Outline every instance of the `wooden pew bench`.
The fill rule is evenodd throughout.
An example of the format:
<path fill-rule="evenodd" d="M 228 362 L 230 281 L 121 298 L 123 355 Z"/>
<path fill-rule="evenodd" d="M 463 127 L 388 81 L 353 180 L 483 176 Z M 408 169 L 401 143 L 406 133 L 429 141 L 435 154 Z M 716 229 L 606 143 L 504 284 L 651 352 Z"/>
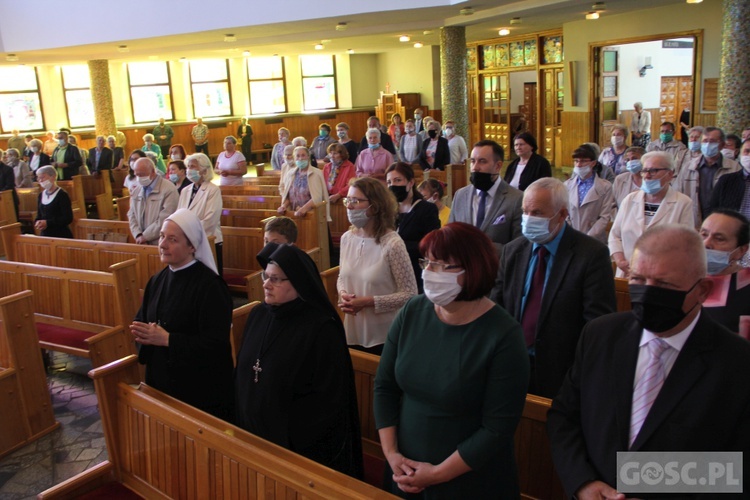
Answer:
<path fill-rule="evenodd" d="M 466 164 L 452 164 L 447 166 L 443 171 L 432 169 L 424 172 L 421 168 L 415 168 L 415 177 L 418 186 L 424 180 L 433 178 L 441 182 L 445 185 L 446 203 L 450 208 L 455 191 L 469 184 L 468 181 L 467 168 Z"/>
<path fill-rule="evenodd" d="M 102 241 L 112 241 L 125 242 L 135 244 L 135 240 L 132 236 L 129 225 L 127 221 L 117 221 L 98 219 L 84 219 L 77 220 L 76 229 L 73 236 L 77 239 L 86 240 L 94 239 Z"/>
<path fill-rule="evenodd" d="M 135 352 L 134 342 L 129 331 L 125 330 L 124 325 L 129 325 L 141 304 L 135 280 L 135 260 L 114 264 L 107 273 L 95 271 L 65 268 L 15 262 L 0 261 L 0 297 L 6 297 L 25 290 L 32 290 L 37 332 L 39 339 L 38 345 L 42 348 L 90 358 L 93 366 L 100 366 Z"/>
<path fill-rule="evenodd" d="M 632 309 L 629 292 L 628 279 L 622 278 L 615 278 L 615 289 L 617 308 L 617 312 L 626 312 Z"/>
<path fill-rule="evenodd" d="M 51 399 L 47 386 L 46 374 L 39 351 L 37 334 L 34 321 L 33 292 L 25 291 L 0 299 L 0 406 L 3 415 L 0 427 L 0 458 L 1 458 L 58 428 L 60 424 L 55 421 Z"/>
<path fill-rule="evenodd" d="M 95 384 L 109 456 L 107 461 L 39 494 L 40 499 L 73 498 L 115 483 L 143 498 L 246 498 L 283 499 L 291 498 L 320 499 L 375 499 L 394 498 L 386 492 L 327 468 L 196 409 L 143 384 L 137 386 L 139 375 L 136 356 L 130 356 L 89 372 Z"/>
<path fill-rule="evenodd" d="M 264 196 L 276 196 L 280 195 L 279 190 L 277 185 L 253 184 L 244 184 L 240 186 L 220 186 L 222 196 L 245 196 L 249 195 Z"/>
<path fill-rule="evenodd" d="M 255 256 L 263 249 L 263 230 L 259 228 L 221 226 L 223 241 L 223 276 L 231 292 L 246 294 L 249 276 L 260 272 L 261 268 Z"/>
<path fill-rule="evenodd" d="M 521 419 L 515 434 L 515 453 L 519 474 L 519 482 L 522 498 L 536 498 L 548 500 L 566 499 L 564 491 L 554 469 L 549 442 L 546 431 L 546 416 L 552 400 L 528 394 Z M 362 436 L 362 441 L 366 470 L 366 481 L 378 481 L 370 484 L 382 484 L 382 470 L 385 465 L 377 431 L 375 427 L 373 400 L 374 382 L 379 360 L 378 356 L 350 349 L 355 375 L 355 382 Z"/>
<path fill-rule="evenodd" d="M 281 196 L 277 195 L 222 195 L 223 208 L 265 209 L 270 210 L 276 210 L 281 204 Z"/>
<path fill-rule="evenodd" d="M 38 200 L 40 189 L 37 185 L 36 187 L 24 188 L 18 188 L 16 189 L 19 199 L 19 205 L 18 220 L 28 227 L 32 227 L 38 211 Z"/>
<path fill-rule="evenodd" d="M 106 272 L 114 264 L 132 259 L 136 260 L 135 269 L 135 281 L 138 289 L 144 289 L 150 277 L 160 271 L 164 266 L 160 259 L 158 248 L 152 245 L 141 245 L 108 241 L 44 237 L 20 234 L 20 225 L 14 224 L 0 228 L 0 235 L 7 249 L 9 261 L 30 263 L 44 265 Z M 89 219 L 82 219 L 76 229 L 79 232 L 87 230 L 87 221 L 106 222 L 112 224 L 128 224 L 117 221 L 101 221 Z"/>

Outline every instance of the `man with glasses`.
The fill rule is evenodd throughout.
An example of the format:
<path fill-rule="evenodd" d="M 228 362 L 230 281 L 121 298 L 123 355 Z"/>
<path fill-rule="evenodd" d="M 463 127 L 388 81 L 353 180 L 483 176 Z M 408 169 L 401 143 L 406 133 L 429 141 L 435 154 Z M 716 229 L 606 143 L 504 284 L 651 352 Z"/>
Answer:
<path fill-rule="evenodd" d="M 636 240 L 649 228 L 659 224 L 673 223 L 686 225 L 695 228 L 691 198 L 669 187 L 674 175 L 674 158 L 667 152 L 651 152 L 644 155 L 641 159 L 643 167 L 640 173 L 642 178 L 641 188 L 624 198 L 609 234 L 609 248 L 612 259 L 617 265 L 617 277 L 628 277 L 630 269 L 629 264 Z"/>
<path fill-rule="evenodd" d="M 691 198 L 693 205 L 695 227 L 700 227 L 701 223 L 711 212 L 711 200 L 714 187 L 721 176 L 739 171 L 740 167 L 736 161 L 723 157 L 721 150 L 725 147 L 726 138 L 725 134 L 721 129 L 714 127 L 705 127 L 701 141 L 701 155 L 693 158 L 689 164 L 680 171 L 675 187 L 682 193 Z"/>
<path fill-rule="evenodd" d="M 497 279 L 490 297 L 508 311 L 522 326 L 531 365 L 529 393 L 551 398 L 557 394 L 567 371 L 573 363 L 576 347 L 581 330 L 588 321 L 616 310 L 614 283 L 608 249 L 603 243 L 576 230 L 567 223 L 568 215 L 569 191 L 561 181 L 553 178 L 541 178 L 529 185 L 523 195 L 523 238 L 518 238 L 503 247 Z"/>
<path fill-rule="evenodd" d="M 676 159 L 681 158 L 683 152 L 688 148 L 680 141 L 674 139 L 675 129 L 674 123 L 670 122 L 663 122 L 660 127 L 660 134 L 658 139 L 649 143 L 646 149 L 647 152 L 656 151 L 664 151 L 669 153 Z"/>

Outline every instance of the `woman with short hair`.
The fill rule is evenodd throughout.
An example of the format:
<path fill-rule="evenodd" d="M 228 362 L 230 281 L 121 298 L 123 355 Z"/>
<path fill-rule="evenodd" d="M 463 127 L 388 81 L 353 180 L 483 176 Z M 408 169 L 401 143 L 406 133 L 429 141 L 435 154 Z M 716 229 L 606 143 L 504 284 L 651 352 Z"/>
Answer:
<path fill-rule="evenodd" d="M 355 175 L 355 167 L 349 160 L 348 152 L 345 146 L 339 143 L 332 143 L 329 147 L 330 162 L 326 164 L 323 170 L 323 175 L 326 181 L 328 189 L 330 203 L 335 203 L 340 199 L 346 196 L 348 190 L 349 182 Z"/>
<path fill-rule="evenodd" d="M 161 176 L 166 174 L 166 166 L 164 162 L 161 149 L 159 145 L 154 142 L 154 138 L 153 134 L 148 133 L 143 136 L 144 146 L 140 149 L 145 152 L 149 152 L 153 153 L 156 157 L 155 165 L 158 172 L 161 172 Z"/>
<path fill-rule="evenodd" d="M 242 177 L 247 173 L 247 166 L 246 159 L 242 153 L 236 150 L 237 142 L 235 136 L 227 136 L 224 140 L 224 151 L 217 156 L 215 168 L 216 172 L 221 176 L 220 181 L 220 186 L 239 186 L 243 185 L 243 181 Z"/>
<path fill-rule="evenodd" d="M 507 183 L 513 187 L 523 191 L 532 183 L 540 178 L 552 176 L 551 166 L 548 160 L 537 153 L 538 148 L 536 140 L 533 135 L 527 132 L 521 132 L 514 139 L 514 150 L 517 156 L 509 165 L 506 171 L 504 179 Z"/>
<path fill-rule="evenodd" d="M 43 151 L 43 144 L 41 140 L 37 139 L 32 139 L 29 143 L 29 149 L 30 153 L 28 159 L 28 164 L 36 180 L 36 171 L 42 167 L 51 164 L 51 157 Z"/>
<path fill-rule="evenodd" d="M 169 162 L 168 169 L 169 179 L 177 188 L 179 195 L 184 188 L 191 184 L 191 181 L 186 176 L 186 170 L 187 168 L 185 164 L 182 160 L 173 160 Z"/>
<path fill-rule="evenodd" d="M 57 172 L 55 168 L 48 165 L 37 169 L 37 178 L 42 189 L 38 199 L 38 207 L 34 225 L 35 229 L 43 236 L 70 238 L 74 237 L 69 227 L 73 220 L 73 214 L 71 201 L 67 193 L 56 184 Z"/>

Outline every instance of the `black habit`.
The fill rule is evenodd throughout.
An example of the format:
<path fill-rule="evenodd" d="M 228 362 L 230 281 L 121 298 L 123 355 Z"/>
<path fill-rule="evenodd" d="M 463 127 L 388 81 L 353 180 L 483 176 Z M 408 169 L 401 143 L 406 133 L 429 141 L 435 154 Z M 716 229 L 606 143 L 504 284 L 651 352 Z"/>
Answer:
<path fill-rule="evenodd" d="M 169 333 L 169 347 L 142 345 L 139 350 L 139 361 L 146 366 L 146 383 L 163 392 L 222 419 L 229 420 L 232 414 L 232 375 L 233 365 L 230 341 L 230 330 L 232 319 L 232 300 L 226 285 L 218 275 L 199 261 L 195 261 L 192 265 L 176 272 L 167 267 L 150 279 L 146 287 L 142 305 L 135 319 L 141 322 L 156 322 Z"/>
<path fill-rule="evenodd" d="M 269 252 L 270 245 L 264 249 L 266 256 L 258 259 L 264 267 L 270 259 L 285 272 L 298 294 L 298 298 L 278 306 L 263 304 L 252 311 L 246 325 L 242 345 L 238 356 L 235 382 L 236 392 L 236 424 L 250 432 L 331 468 L 358 478 L 362 477 L 361 441 L 353 370 L 342 323 L 327 297 L 314 262 L 297 247 L 282 245 L 275 251 Z"/>

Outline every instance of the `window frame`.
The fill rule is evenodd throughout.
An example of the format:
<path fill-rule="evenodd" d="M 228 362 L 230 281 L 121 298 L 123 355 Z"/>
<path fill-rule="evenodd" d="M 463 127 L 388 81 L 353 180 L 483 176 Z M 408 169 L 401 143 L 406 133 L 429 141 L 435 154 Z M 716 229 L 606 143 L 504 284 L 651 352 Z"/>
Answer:
<path fill-rule="evenodd" d="M 195 100 L 194 85 L 198 84 L 213 83 L 227 83 L 228 96 L 229 102 L 229 113 L 220 115 L 201 115 L 200 118 L 221 118 L 229 116 L 229 117 L 234 116 L 231 81 L 230 75 L 229 60 L 225 58 L 224 61 L 226 69 L 226 78 L 222 80 L 209 80 L 194 82 L 193 80 L 192 67 L 192 61 L 188 63 L 188 69 L 190 84 L 190 93 L 193 112 L 193 116 L 197 118 L 199 116 L 196 111 Z M 214 60 L 222 60 L 220 59 L 211 59 Z"/>
<path fill-rule="evenodd" d="M 92 103 L 92 109 L 93 107 L 93 97 L 91 93 L 91 83 L 89 78 L 89 87 L 75 87 L 67 88 L 65 84 L 64 67 L 66 66 L 61 66 L 60 73 L 65 104 L 66 114 L 68 125 L 72 128 L 94 128 L 96 124 L 95 121 L 95 108 L 94 111 L 94 123 L 79 125 L 73 125 L 71 121 L 68 102 L 68 91 L 73 91 L 88 90 Z M 69 66 L 87 66 L 85 65 L 66 65 Z"/>
<path fill-rule="evenodd" d="M 280 61 L 281 71 L 281 78 L 260 78 L 252 79 L 250 76 L 250 62 L 252 58 L 247 58 L 245 64 L 245 69 L 247 73 L 248 84 L 249 110 L 249 116 L 259 116 L 271 114 L 284 114 L 289 112 L 288 104 L 287 91 L 286 75 L 285 60 L 285 56 L 269 56 L 272 57 L 278 57 Z M 252 83 L 259 82 L 277 82 L 281 81 L 283 87 L 284 107 L 283 111 L 268 113 L 254 113 L 252 105 Z"/>
<path fill-rule="evenodd" d="M 303 112 L 321 111 L 326 110 L 338 109 L 339 105 L 338 98 L 338 93 L 336 63 L 336 59 L 334 55 L 330 55 L 332 63 L 333 73 L 324 75 L 305 76 L 304 73 L 302 59 L 307 56 L 301 55 L 299 60 L 300 62 L 301 89 L 302 93 L 302 108 Z M 334 106 L 332 107 L 308 109 L 306 105 L 305 86 L 305 80 L 314 78 L 332 78 L 334 87 Z M 314 55 L 311 57 L 323 57 L 323 55 Z"/>
<path fill-rule="evenodd" d="M 154 120 L 140 121 L 136 121 L 134 106 L 133 92 L 133 88 L 140 88 L 157 87 L 167 85 L 169 89 L 169 95 L 171 118 L 164 117 L 166 121 L 171 121 L 175 120 L 174 103 L 174 98 L 171 77 L 171 73 L 168 61 L 134 61 L 126 63 L 126 71 L 127 75 L 130 100 L 131 114 L 133 124 L 145 124 L 150 123 Z M 137 85 L 131 84 L 130 65 L 134 63 L 141 63 L 143 62 L 162 62 L 165 64 L 167 77 L 167 83 L 147 84 L 135 84 Z"/>
<path fill-rule="evenodd" d="M 33 67 L 36 85 L 36 89 L 4 91 L 0 91 L 0 95 L 6 95 L 21 94 L 34 93 L 37 95 L 39 103 L 39 109 L 41 116 L 42 127 L 38 129 L 19 129 L 19 131 L 27 132 L 46 131 L 45 115 L 43 102 L 40 90 L 39 89 L 39 81 L 38 66 Z M 2 113 L 0 113 L 0 133 L 7 134 L 12 133 L 13 127 L 7 130 L 5 129 L 5 125 L 2 120 Z"/>

